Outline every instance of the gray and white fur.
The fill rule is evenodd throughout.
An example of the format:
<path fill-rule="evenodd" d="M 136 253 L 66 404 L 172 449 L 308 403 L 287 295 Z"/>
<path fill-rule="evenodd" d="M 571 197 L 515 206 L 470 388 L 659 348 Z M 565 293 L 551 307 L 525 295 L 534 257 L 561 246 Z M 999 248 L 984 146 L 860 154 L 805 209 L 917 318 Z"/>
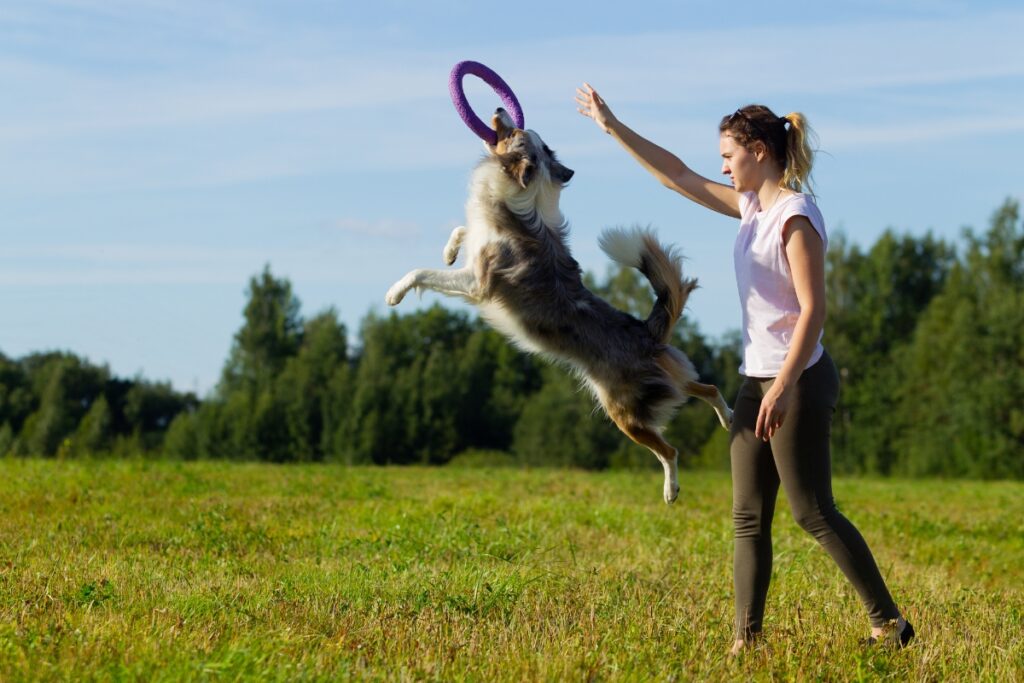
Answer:
<path fill-rule="evenodd" d="M 397 305 L 411 289 L 426 289 L 462 297 L 477 306 L 484 319 L 519 347 L 568 366 L 581 378 L 619 429 L 637 443 L 650 449 L 660 459 L 665 472 L 664 500 L 671 504 L 678 496 L 677 450 L 663 438 L 661 431 L 687 397 L 696 396 L 712 406 L 726 429 L 733 415 L 716 387 L 700 383 L 690 359 L 667 343 L 696 281 L 682 278 L 680 257 L 673 248 L 662 248 L 651 231 L 638 229 L 604 231 L 599 245 L 615 262 L 639 269 L 650 281 L 658 298 L 647 320 L 640 320 L 611 306 L 584 287 L 581 271 L 567 247 L 567 224 L 558 205 L 561 191 L 572 175 L 534 131 L 517 130 L 506 112 L 498 108 L 491 122 L 499 138 L 473 172 L 466 209 L 466 225 L 454 229 L 443 253 L 445 263 L 453 265 L 461 248 L 467 254 L 465 267 L 449 270 L 414 269 L 393 285 L 385 295 L 388 305 Z"/>

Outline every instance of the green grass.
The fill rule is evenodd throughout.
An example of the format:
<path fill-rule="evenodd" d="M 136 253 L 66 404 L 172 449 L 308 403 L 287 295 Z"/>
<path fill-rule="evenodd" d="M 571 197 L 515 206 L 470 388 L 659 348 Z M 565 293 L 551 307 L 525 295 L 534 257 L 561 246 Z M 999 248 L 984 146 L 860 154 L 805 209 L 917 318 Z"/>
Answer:
<path fill-rule="evenodd" d="M 681 499 L 672 507 L 662 504 L 660 473 L 397 468 L 382 469 L 213 463 L 71 462 L 0 460 L 0 680 L 93 680 L 666 680 L 1021 680 L 1024 675 L 1024 484 L 836 480 L 836 499 L 868 539 L 897 599 L 918 628 L 919 640 L 905 652 L 865 651 L 856 644 L 869 628 L 858 598 L 823 551 L 794 524 L 784 504 L 775 521 L 776 561 L 763 647 L 738 661 L 728 660 L 732 617 L 730 489 L 726 474 L 683 473 Z"/>

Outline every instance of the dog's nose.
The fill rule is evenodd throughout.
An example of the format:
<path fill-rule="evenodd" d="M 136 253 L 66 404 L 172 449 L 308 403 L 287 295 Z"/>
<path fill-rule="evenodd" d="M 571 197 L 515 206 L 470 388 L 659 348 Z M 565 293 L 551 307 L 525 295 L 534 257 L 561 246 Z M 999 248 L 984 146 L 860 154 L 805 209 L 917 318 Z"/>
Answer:
<path fill-rule="evenodd" d="M 498 107 L 495 111 L 494 116 L 494 120 L 500 123 L 502 127 L 512 130 L 516 129 L 516 125 L 509 114 L 504 108 Z"/>
<path fill-rule="evenodd" d="M 496 132 L 498 141 L 501 141 L 513 135 L 515 129 L 515 125 L 506 111 L 499 107 L 492 118 L 492 127 Z"/>

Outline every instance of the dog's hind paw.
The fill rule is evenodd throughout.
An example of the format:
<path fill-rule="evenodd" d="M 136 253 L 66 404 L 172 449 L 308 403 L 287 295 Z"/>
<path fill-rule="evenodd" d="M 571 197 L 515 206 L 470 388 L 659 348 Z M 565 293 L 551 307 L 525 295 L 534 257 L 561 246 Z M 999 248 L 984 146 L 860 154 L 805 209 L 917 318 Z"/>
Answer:
<path fill-rule="evenodd" d="M 666 504 L 672 504 L 677 500 L 680 490 L 678 483 L 672 482 L 666 482 L 664 487 L 663 496 Z"/>

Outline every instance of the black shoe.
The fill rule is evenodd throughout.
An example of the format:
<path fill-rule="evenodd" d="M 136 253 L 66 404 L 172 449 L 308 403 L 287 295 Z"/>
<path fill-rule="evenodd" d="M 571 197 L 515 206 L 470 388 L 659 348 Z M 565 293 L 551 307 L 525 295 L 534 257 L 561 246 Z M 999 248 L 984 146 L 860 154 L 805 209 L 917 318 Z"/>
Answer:
<path fill-rule="evenodd" d="M 895 627 L 895 620 L 886 626 L 888 627 L 880 638 L 870 637 L 862 641 L 866 646 L 885 645 L 900 649 L 906 648 L 914 638 L 916 634 L 912 624 L 907 620 L 902 630 L 897 631 Z"/>

